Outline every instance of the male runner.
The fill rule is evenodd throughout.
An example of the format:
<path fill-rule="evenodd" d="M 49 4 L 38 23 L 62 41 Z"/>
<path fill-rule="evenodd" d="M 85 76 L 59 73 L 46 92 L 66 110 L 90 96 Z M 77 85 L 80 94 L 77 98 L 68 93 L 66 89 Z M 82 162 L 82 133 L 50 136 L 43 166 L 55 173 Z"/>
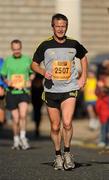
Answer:
<path fill-rule="evenodd" d="M 74 112 L 77 94 L 78 94 L 78 90 L 84 86 L 86 82 L 87 74 L 87 59 L 86 55 L 87 51 L 78 41 L 69 38 L 65 35 L 68 27 L 68 20 L 66 16 L 62 14 L 55 14 L 52 18 L 51 24 L 53 31 L 53 36 L 47 40 L 41 43 L 34 53 L 32 65 L 32 69 L 36 72 L 42 74 L 45 78 L 44 88 L 44 92 L 43 96 L 47 105 L 47 109 L 49 114 L 51 127 L 51 137 L 54 144 L 56 157 L 54 165 L 54 169 L 58 170 L 59 169 L 65 169 L 67 170 L 75 167 L 74 159 L 73 161 L 70 151 L 71 142 L 73 131 L 72 123 L 72 119 Z M 74 61 L 75 57 L 79 58 L 81 61 L 82 72 L 80 77 L 78 79 L 78 74 Z M 61 148 L 62 142 L 62 138 L 64 142 L 64 153 L 62 156 Z M 39 64 L 43 61 L 45 69 Z M 62 119 L 62 130 L 61 127 L 61 117 Z"/>

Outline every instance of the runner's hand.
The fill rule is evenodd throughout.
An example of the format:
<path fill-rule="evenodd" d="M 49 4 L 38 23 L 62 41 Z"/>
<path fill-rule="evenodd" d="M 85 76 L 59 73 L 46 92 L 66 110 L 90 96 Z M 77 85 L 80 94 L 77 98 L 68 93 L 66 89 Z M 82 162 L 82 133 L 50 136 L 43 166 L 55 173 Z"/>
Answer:
<path fill-rule="evenodd" d="M 83 88 L 85 86 L 86 82 L 86 78 L 85 78 L 81 76 L 78 80 L 78 84 L 80 88 Z"/>
<path fill-rule="evenodd" d="M 47 71 L 47 73 L 46 71 L 44 76 L 45 78 L 50 80 L 51 78 L 52 80 L 52 73 Z"/>

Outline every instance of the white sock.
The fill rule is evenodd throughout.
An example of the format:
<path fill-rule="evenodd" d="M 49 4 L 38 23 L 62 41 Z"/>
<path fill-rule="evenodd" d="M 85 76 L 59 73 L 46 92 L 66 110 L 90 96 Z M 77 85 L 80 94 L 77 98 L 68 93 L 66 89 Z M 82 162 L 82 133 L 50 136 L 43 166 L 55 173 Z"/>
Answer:
<path fill-rule="evenodd" d="M 20 133 L 20 138 L 22 139 L 26 137 L 26 131 L 25 130 L 21 130 Z"/>
<path fill-rule="evenodd" d="M 19 137 L 20 136 L 16 135 L 14 137 L 14 142 L 19 142 Z"/>

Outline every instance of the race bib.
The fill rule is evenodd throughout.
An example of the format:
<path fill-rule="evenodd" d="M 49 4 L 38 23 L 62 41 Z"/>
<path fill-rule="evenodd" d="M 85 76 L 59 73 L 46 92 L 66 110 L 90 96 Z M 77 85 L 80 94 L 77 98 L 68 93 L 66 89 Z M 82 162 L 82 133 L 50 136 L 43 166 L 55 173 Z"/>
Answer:
<path fill-rule="evenodd" d="M 12 86 L 16 88 L 23 88 L 25 85 L 24 75 L 18 74 L 14 75 L 11 76 Z"/>
<path fill-rule="evenodd" d="M 71 76 L 71 61 L 66 61 L 68 60 L 64 61 L 60 61 L 57 60 L 53 61 L 52 68 L 53 81 L 54 80 L 69 80 Z"/>

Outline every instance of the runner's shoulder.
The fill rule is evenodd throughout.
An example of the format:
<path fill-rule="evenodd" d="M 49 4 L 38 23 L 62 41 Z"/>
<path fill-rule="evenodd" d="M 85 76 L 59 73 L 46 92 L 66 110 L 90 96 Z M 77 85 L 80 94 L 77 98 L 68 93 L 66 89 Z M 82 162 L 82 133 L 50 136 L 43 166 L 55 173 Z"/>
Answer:
<path fill-rule="evenodd" d="M 50 42 L 54 40 L 55 39 L 51 36 L 49 37 L 43 41 L 42 42 L 41 44 L 45 44 Z"/>
<path fill-rule="evenodd" d="M 78 43 L 78 41 L 72 37 L 65 36 L 67 37 L 65 38 L 69 41 L 73 42 Z"/>
<path fill-rule="evenodd" d="M 52 41 L 54 41 L 54 40 L 52 36 L 50 37 L 49 37 L 43 41 L 38 45 L 38 49 L 39 48 L 47 47 L 50 43 L 51 45 Z"/>

